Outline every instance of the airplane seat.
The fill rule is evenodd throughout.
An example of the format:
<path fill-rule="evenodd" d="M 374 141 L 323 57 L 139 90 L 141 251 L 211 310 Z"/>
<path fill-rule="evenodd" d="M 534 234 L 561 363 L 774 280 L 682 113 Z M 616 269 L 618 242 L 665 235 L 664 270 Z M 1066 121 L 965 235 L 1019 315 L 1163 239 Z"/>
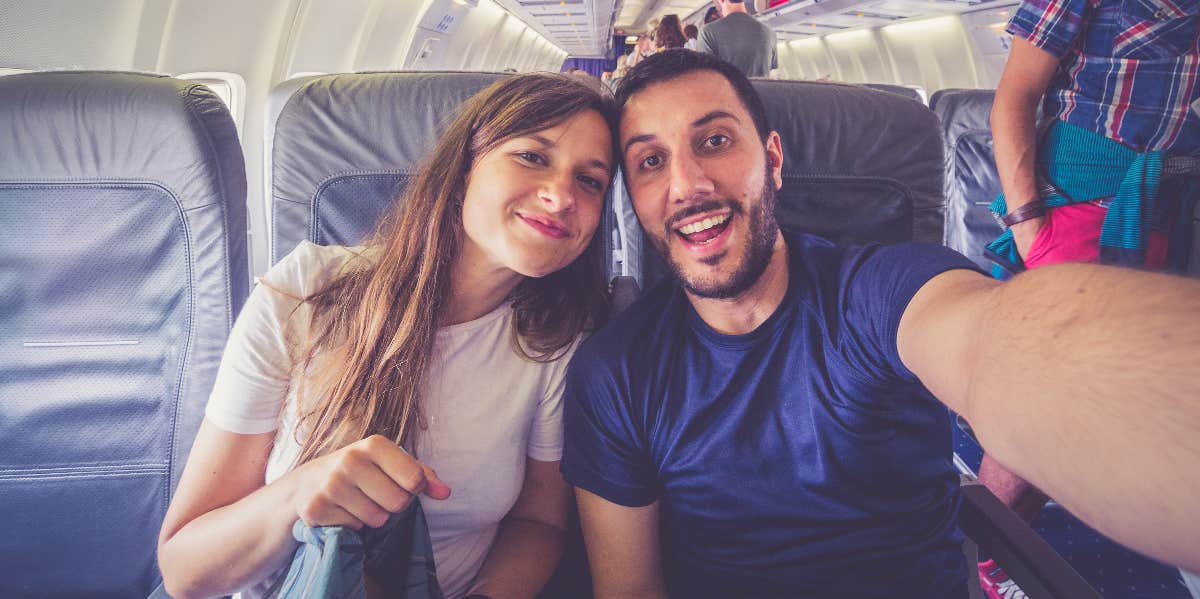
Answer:
<path fill-rule="evenodd" d="M 961 92 L 978 91 L 987 91 L 970 88 L 943 88 L 932 93 L 929 97 L 929 101 L 928 106 L 935 111 L 937 106 L 940 102 L 941 98 Z"/>
<path fill-rule="evenodd" d="M 248 292 L 245 167 L 234 123 L 222 101 L 204 85 L 159 75 L 110 72 L 41 72 L 0 77 L 0 251 L 0 480 L 0 565 L 0 597 L 144 597 L 161 581 L 155 560 L 158 530 L 199 426 L 227 336 Z"/>
<path fill-rule="evenodd" d="M 926 99 L 921 91 L 915 88 L 902 85 L 877 83 L 865 83 L 860 85 L 864 87 L 895 94 L 913 100 L 922 104 L 926 104 Z"/>
<path fill-rule="evenodd" d="M 363 241 L 384 211 L 398 198 L 441 133 L 450 123 L 449 111 L 505 74 L 466 72 L 377 72 L 314 76 L 285 82 L 273 92 L 271 101 L 282 107 L 267 134 L 270 139 L 271 263 L 276 262 L 305 240 L 321 245 L 354 245 Z M 576 515 L 572 514 L 572 532 L 562 564 L 541 597 L 548 599 L 590 597 L 590 581 Z"/>
<path fill-rule="evenodd" d="M 991 268 L 991 262 L 983 256 L 984 247 L 1002 233 L 1003 229 L 988 209 L 988 205 L 997 197 L 1001 190 L 993 153 L 990 114 L 994 90 L 941 90 L 935 94 L 934 111 L 940 120 L 945 146 L 945 171 L 946 225 L 944 239 L 945 245 L 965 255 L 986 270 Z"/>
<path fill-rule="evenodd" d="M 940 243 L 942 236 L 942 145 L 935 117 L 923 104 L 854 84 L 756 79 L 751 81 L 764 102 L 770 127 L 781 135 L 784 155 L 783 186 L 777 193 L 777 218 L 782 229 L 812 233 L 840 241 L 895 243 L 909 241 Z M 643 239 L 640 280 L 643 290 L 652 287 L 669 272 L 648 241 Z M 635 218 L 625 228 L 643 234 Z"/>

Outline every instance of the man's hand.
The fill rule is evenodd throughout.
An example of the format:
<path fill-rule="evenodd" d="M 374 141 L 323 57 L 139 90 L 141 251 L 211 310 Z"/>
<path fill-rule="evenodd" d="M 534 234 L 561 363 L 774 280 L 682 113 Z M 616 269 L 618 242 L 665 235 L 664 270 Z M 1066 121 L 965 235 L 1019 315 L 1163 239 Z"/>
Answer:
<path fill-rule="evenodd" d="M 1016 248 L 1022 259 L 1026 259 L 1033 244 L 1039 232 L 1044 225 L 1046 220 L 1044 216 L 1039 216 L 1013 225 L 1010 229 L 1012 232 Z"/>

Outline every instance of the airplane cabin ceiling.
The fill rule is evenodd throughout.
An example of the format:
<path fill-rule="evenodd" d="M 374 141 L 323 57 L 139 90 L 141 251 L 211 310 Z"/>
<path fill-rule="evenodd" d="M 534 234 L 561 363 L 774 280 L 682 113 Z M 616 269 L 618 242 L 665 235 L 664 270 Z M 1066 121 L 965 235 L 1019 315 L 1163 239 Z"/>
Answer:
<path fill-rule="evenodd" d="M 515 15 L 539 33 L 567 52 L 570 56 L 583 57 L 600 57 L 606 54 L 611 41 L 611 33 L 616 11 L 616 0 L 495 0 L 499 5 Z"/>
<path fill-rule="evenodd" d="M 787 3 L 760 12 L 757 17 L 775 30 L 779 39 L 783 41 L 843 31 L 887 25 L 902 20 L 961 13 L 1017 4 L 1018 0 L 791 0 Z M 646 32 L 651 22 L 667 14 L 676 14 L 685 21 L 690 15 L 698 18 L 712 4 L 710 0 L 624 0 L 614 26 L 632 35 Z M 748 8 L 754 0 L 747 0 Z"/>

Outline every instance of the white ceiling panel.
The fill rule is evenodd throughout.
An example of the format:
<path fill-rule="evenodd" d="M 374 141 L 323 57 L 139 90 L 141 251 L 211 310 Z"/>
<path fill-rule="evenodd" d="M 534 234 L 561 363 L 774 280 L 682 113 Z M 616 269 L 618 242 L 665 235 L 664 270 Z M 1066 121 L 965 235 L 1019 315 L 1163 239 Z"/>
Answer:
<path fill-rule="evenodd" d="M 496 0 L 499 4 L 570 55 L 581 57 L 596 57 L 605 55 L 610 42 L 617 0 Z"/>

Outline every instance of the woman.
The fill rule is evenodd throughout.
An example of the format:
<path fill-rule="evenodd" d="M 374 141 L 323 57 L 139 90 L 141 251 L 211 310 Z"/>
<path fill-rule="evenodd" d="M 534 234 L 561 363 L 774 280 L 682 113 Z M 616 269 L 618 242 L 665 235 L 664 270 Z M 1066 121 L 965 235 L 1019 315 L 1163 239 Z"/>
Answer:
<path fill-rule="evenodd" d="M 616 116 L 610 99 L 576 77 L 541 74 L 505 78 L 468 100 L 405 195 L 361 248 L 300 246 L 262 277 L 234 326 L 202 424 L 160 534 L 159 560 L 167 591 L 177 598 L 242 592 L 244 597 L 260 597 L 282 573 L 297 546 L 290 531 L 297 518 L 312 526 L 379 527 L 420 493 L 429 524 L 439 581 L 446 596 L 532 597 L 549 578 L 560 556 L 569 492 L 557 468 L 561 453 L 560 389 L 567 360 L 585 329 L 599 324 L 607 308 L 596 227 L 616 157 L 609 131 Z"/>
<path fill-rule="evenodd" d="M 663 17 L 659 23 L 654 37 L 657 48 L 659 51 L 667 49 L 684 48 L 687 39 L 684 34 L 679 17 L 675 14 L 668 14 Z"/>

